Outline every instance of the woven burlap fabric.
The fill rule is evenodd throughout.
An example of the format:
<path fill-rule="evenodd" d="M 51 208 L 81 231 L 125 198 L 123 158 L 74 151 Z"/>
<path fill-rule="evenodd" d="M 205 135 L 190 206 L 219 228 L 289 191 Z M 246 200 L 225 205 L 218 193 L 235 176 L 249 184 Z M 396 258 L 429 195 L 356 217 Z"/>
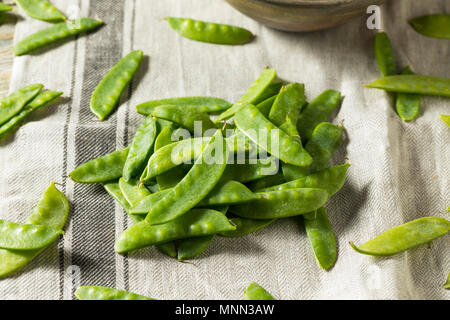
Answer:
<path fill-rule="evenodd" d="M 367 30 L 365 16 L 332 30 L 303 34 L 284 33 L 267 28 L 244 16 L 220 0 L 52 0 L 56 5 L 69 14 L 102 18 L 107 24 L 98 31 L 39 53 L 15 58 L 11 91 L 32 83 L 43 83 L 49 89 L 64 91 L 64 98 L 59 104 L 37 112 L 11 137 L 0 143 L 0 218 L 24 222 L 50 181 L 57 181 L 73 206 L 64 238 L 43 253 L 15 276 L 0 280 L 0 299 L 73 299 L 73 291 L 77 285 L 105 285 L 163 299 L 240 299 L 244 288 L 255 280 L 280 299 L 449 299 L 450 295 L 441 287 L 450 268 L 450 237 L 440 238 L 431 244 L 388 258 L 375 258 L 354 253 L 347 241 L 362 243 L 390 227 L 424 216 L 449 216 L 445 211 L 450 202 L 449 170 L 450 148 L 450 129 L 438 119 L 440 114 L 449 113 L 449 100 L 436 97 L 423 98 L 419 119 L 406 124 L 394 113 L 392 96 L 376 89 L 363 89 L 363 85 L 380 77 L 373 54 L 374 30 Z M 351 162 L 346 185 L 326 205 L 338 242 L 339 256 L 335 267 L 328 273 L 317 266 L 301 223 L 295 218 L 278 221 L 262 231 L 237 239 L 215 238 L 210 248 L 191 264 L 180 263 L 151 248 L 139 251 L 127 257 L 115 254 L 113 249 L 115 238 L 132 223 L 121 208 L 97 185 L 75 184 L 67 176 L 75 167 L 88 160 L 127 145 L 144 117 L 134 111 L 137 104 L 150 99 L 192 95 L 218 96 L 236 102 L 266 65 L 277 69 L 280 79 L 305 83 L 308 100 L 330 87 L 344 94 L 343 104 L 332 122 L 345 125 L 345 140 L 334 159 L 334 163 Z M 450 3 L 445 1 L 390 1 L 382 7 L 383 29 L 389 32 L 400 66 L 410 65 L 416 73 L 450 77 L 448 59 L 450 51 L 449 42 L 420 36 L 407 24 L 407 19 L 427 13 L 450 12 Z M 97 122 L 89 110 L 90 95 L 101 78 L 117 60 L 133 49 L 141 49 L 148 56 L 119 108 L 107 121 Z M 168 15 L 189 17 L 238 25 L 252 30 L 257 36 L 253 43 L 242 46 L 218 46 L 186 40 L 172 31 L 163 18 Z M 44 27 L 45 23 L 25 17 L 17 25 L 15 42 Z"/>

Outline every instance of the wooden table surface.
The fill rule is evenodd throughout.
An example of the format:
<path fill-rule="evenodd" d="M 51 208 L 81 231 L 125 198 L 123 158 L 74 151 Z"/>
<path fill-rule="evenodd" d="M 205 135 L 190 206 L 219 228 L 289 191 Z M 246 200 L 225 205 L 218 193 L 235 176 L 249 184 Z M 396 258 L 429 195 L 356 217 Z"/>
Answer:
<path fill-rule="evenodd" d="M 13 47 L 13 41 L 15 26 L 17 20 L 15 16 L 18 10 L 18 9 L 15 5 L 11 5 L 11 1 L 2 1 L 5 3 L 13 7 L 13 11 L 9 13 L 3 13 L 0 22 L 0 98 L 5 96 L 8 93 L 13 61 L 14 56 L 12 51 Z"/>

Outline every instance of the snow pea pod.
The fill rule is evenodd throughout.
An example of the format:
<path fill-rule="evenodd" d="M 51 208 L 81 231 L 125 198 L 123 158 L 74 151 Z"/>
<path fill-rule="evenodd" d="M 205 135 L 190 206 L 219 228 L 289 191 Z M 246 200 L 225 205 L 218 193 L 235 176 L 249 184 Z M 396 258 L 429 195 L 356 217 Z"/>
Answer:
<path fill-rule="evenodd" d="M 269 87 L 276 76 L 276 70 L 272 69 L 265 69 L 256 81 L 252 85 L 245 95 L 241 97 L 239 101 L 233 105 L 233 106 L 222 113 L 215 119 L 215 123 L 228 119 L 234 116 L 241 108 L 247 104 L 251 104 L 259 101 L 260 97 L 263 96 L 267 88 Z"/>
<path fill-rule="evenodd" d="M 151 193 L 144 185 L 140 185 L 138 180 L 134 180 L 126 181 L 122 178 L 120 178 L 119 181 L 119 185 L 120 189 L 128 203 L 132 206 L 140 202 L 145 197 L 150 195 Z"/>
<path fill-rule="evenodd" d="M 450 78 L 444 78 L 431 76 L 415 75 L 394 75 L 381 78 L 364 87 L 375 88 L 393 92 L 410 93 L 414 94 L 431 95 L 450 97 Z"/>
<path fill-rule="evenodd" d="M 316 260 L 320 267 L 326 270 L 330 269 L 335 264 L 337 256 L 336 239 L 325 209 L 322 207 L 314 212 L 303 215 L 303 220 L 309 241 L 314 252 Z"/>
<path fill-rule="evenodd" d="M 395 227 L 387 230 L 382 233 L 381 234 L 358 247 L 351 242 L 349 243 L 356 252 L 363 254 L 377 256 L 389 256 L 403 252 L 407 250 L 427 243 L 446 234 L 450 229 L 450 221 L 439 217 L 423 217 Z"/>
<path fill-rule="evenodd" d="M 140 50 L 133 51 L 123 58 L 113 67 L 107 73 L 100 82 L 92 94 L 90 104 L 91 111 L 102 121 L 112 112 L 118 103 L 123 92 L 130 82 L 137 71 L 143 58 L 143 52 Z"/>
<path fill-rule="evenodd" d="M 231 107 L 231 104 L 227 101 L 223 99 L 212 97 L 206 97 L 194 96 L 192 97 L 187 97 L 171 98 L 148 101 L 143 103 L 136 106 L 137 112 L 144 115 L 150 115 L 155 108 L 159 106 L 166 105 L 171 105 L 178 106 L 181 111 L 185 106 L 194 107 L 198 112 L 209 113 L 213 113 L 220 112 L 226 110 Z"/>
<path fill-rule="evenodd" d="M 54 183 L 52 182 L 45 192 L 30 216 L 26 222 L 27 224 L 42 225 L 50 227 L 57 230 L 61 230 L 64 226 L 68 218 L 70 206 L 66 197 L 56 188 Z M 42 249 L 29 250 L 25 251 L 9 250 L 0 249 L 0 278 L 11 274 L 22 268 L 46 248 L 40 248 Z"/>
<path fill-rule="evenodd" d="M 396 99 L 396 111 L 403 121 L 409 121 L 413 120 L 418 116 L 419 112 L 421 99 L 421 95 L 416 94 L 412 94 L 398 93 Z M 406 67 L 401 74 L 408 74 L 410 75 L 414 74 L 410 68 Z"/>
<path fill-rule="evenodd" d="M 450 289 L 450 271 L 447 277 L 446 283 L 444 284 L 444 288 L 446 289 Z"/>
<path fill-rule="evenodd" d="M 103 184 L 104 188 L 112 198 L 117 201 L 122 208 L 129 214 L 130 210 L 130 205 L 127 201 L 121 190 L 118 182 L 112 182 Z"/>
<path fill-rule="evenodd" d="M 129 151 L 129 147 L 107 154 L 95 159 L 93 159 L 79 166 L 69 174 L 70 177 L 73 181 L 81 183 L 95 183 L 108 182 L 119 178 L 122 176 L 123 170 Z"/>
<path fill-rule="evenodd" d="M 137 294 L 130 292 L 119 290 L 112 288 L 100 286 L 81 286 L 74 293 L 78 300 L 155 300 L 155 299 L 147 297 Z"/>
<path fill-rule="evenodd" d="M 152 115 L 157 118 L 159 118 L 173 122 L 190 131 L 190 132 L 194 132 L 196 121 L 201 123 L 202 135 L 206 130 L 213 129 L 217 129 L 216 125 L 211 121 L 209 115 L 205 113 L 199 112 L 196 107 L 188 106 L 184 106 L 182 109 L 175 105 L 165 105 L 156 107 L 152 112 Z"/>
<path fill-rule="evenodd" d="M 450 39 L 450 14 L 432 14 L 418 17 L 409 20 L 410 25 L 418 32 L 426 36 L 436 38 L 446 39 Z"/>
<path fill-rule="evenodd" d="M 244 299 L 247 300 L 276 300 L 273 296 L 257 283 L 254 282 L 250 284 L 250 285 L 244 292 Z"/>
<path fill-rule="evenodd" d="M 217 130 L 216 134 L 213 136 L 199 158 L 181 182 L 176 185 L 172 190 L 151 209 L 146 218 L 146 222 L 150 224 L 161 224 L 172 220 L 182 215 L 195 206 L 206 196 L 210 193 L 220 179 L 226 167 L 228 156 L 228 152 L 227 145 L 220 130 Z M 201 181 L 201 184 L 195 184 L 196 181 Z M 214 157 L 212 155 L 214 150 Z"/>
<path fill-rule="evenodd" d="M 235 180 L 244 183 L 254 181 L 262 178 L 276 174 L 278 172 L 278 168 L 277 159 L 272 157 L 265 159 L 256 159 L 256 163 L 247 163 L 243 164 L 235 163 L 227 165 L 227 167 L 223 175 L 223 179 Z"/>
<path fill-rule="evenodd" d="M 46 29 L 37 32 L 27 37 L 16 44 L 14 48 L 14 52 L 16 56 L 20 56 L 42 48 L 46 46 L 59 41 L 97 28 L 104 23 L 101 21 L 89 18 L 74 19 L 76 20 L 58 23 Z"/>
<path fill-rule="evenodd" d="M 248 219 L 237 217 L 230 219 L 231 223 L 236 226 L 236 230 L 231 231 L 221 232 L 218 234 L 224 237 L 240 237 L 257 231 L 269 225 L 275 221 L 275 219 L 260 220 Z"/>
<path fill-rule="evenodd" d="M 339 104 L 341 97 L 341 93 L 337 91 L 333 90 L 326 90 L 310 102 L 302 111 L 297 122 L 297 129 L 301 138 L 304 143 L 311 139 L 313 131 L 319 124 L 328 120 L 328 119 Z"/>
<path fill-rule="evenodd" d="M 158 202 L 166 196 L 172 189 L 165 189 L 147 196 L 130 208 L 130 213 L 133 215 L 147 215 L 148 213 L 156 204 Z"/>
<path fill-rule="evenodd" d="M 395 62 L 394 53 L 388 36 L 385 32 L 381 32 L 376 34 L 374 48 L 376 60 L 381 73 L 384 76 L 394 75 L 397 74 L 397 68 Z"/>
<path fill-rule="evenodd" d="M 48 105 L 52 102 L 56 100 L 63 93 L 61 92 L 49 91 L 45 91 L 40 93 L 30 102 L 17 114 L 5 123 L 0 126 L 0 138 L 7 135 L 20 125 L 28 115 L 37 110 Z"/>
<path fill-rule="evenodd" d="M 342 127 L 331 124 L 332 123 L 323 122 L 317 126 L 313 133 L 312 137 L 305 146 L 306 151 L 312 156 L 313 161 L 311 165 L 307 167 L 300 167 L 287 164 L 282 164 L 282 170 L 285 177 L 288 181 L 294 180 L 326 168 L 328 165 L 333 155 L 340 145 L 342 134 Z"/>
<path fill-rule="evenodd" d="M 258 190 L 258 192 L 267 192 L 280 190 L 284 190 L 296 188 L 317 188 L 324 189 L 328 192 L 329 198 L 341 189 L 345 182 L 346 174 L 350 164 L 345 164 L 343 165 L 333 166 L 316 172 L 312 174 L 305 176 L 295 180 L 292 180 L 286 183 L 265 188 L 261 190 Z"/>
<path fill-rule="evenodd" d="M 304 91 L 304 84 L 292 83 L 282 87 L 273 105 L 269 114 L 269 120 L 277 126 L 281 126 L 285 122 L 288 115 L 292 117 L 294 124 L 296 124 L 298 119 L 298 115 L 300 112 L 302 107 L 306 101 Z"/>
<path fill-rule="evenodd" d="M 209 209 L 193 209 L 178 218 L 163 224 L 157 225 L 149 225 L 147 222 L 143 221 L 132 226 L 123 232 L 116 241 L 115 246 L 116 252 L 123 253 L 153 245 L 181 239 L 211 235 L 221 232 L 236 229 L 228 220 L 225 215 L 217 211 Z"/>
<path fill-rule="evenodd" d="M 199 202 L 197 206 L 205 206 L 229 204 L 236 204 L 245 202 L 257 199 L 257 196 L 241 183 L 234 181 L 228 181 L 223 184 L 217 185 L 206 197 L 206 198 Z"/>
<path fill-rule="evenodd" d="M 151 117 L 147 117 L 138 129 L 136 133 L 130 146 L 129 152 L 123 169 L 123 178 L 127 181 L 134 177 L 136 177 L 140 175 L 148 160 L 152 151 L 152 148 L 156 138 L 157 126 L 155 120 Z"/>
<path fill-rule="evenodd" d="M 324 205 L 328 198 L 327 190 L 314 188 L 299 188 L 295 189 L 290 189 L 286 190 L 257 193 L 259 199 L 239 205 L 231 206 L 229 211 L 240 217 L 252 219 L 271 219 L 284 218 L 304 214 L 316 210 Z"/>
<path fill-rule="evenodd" d="M 247 184 L 250 190 L 254 191 L 254 192 L 273 186 L 282 184 L 286 182 L 286 180 L 282 172 L 278 171 L 276 174 L 267 176 L 251 182 Z"/>
<path fill-rule="evenodd" d="M 208 248 L 212 241 L 215 235 L 211 235 L 200 237 L 191 238 L 180 240 L 178 247 L 178 260 L 181 261 L 194 258 L 201 254 Z"/>
<path fill-rule="evenodd" d="M 26 105 L 30 101 L 37 96 L 43 87 L 43 84 L 33 84 L 18 90 L 14 92 L 0 101 L 0 126 L 1 126 L 20 112 Z"/>
<path fill-rule="evenodd" d="M 263 102 L 272 97 L 277 96 L 283 86 L 283 82 L 273 82 L 267 86 L 264 90 L 253 102 L 253 104 L 257 106 L 259 104 Z"/>
<path fill-rule="evenodd" d="M 0 249 L 27 250 L 39 249 L 47 246 L 54 242 L 63 232 L 62 230 L 57 230 L 47 226 L 43 225 L 24 224 L 9 222 L 4 220 L 0 220 Z"/>
<path fill-rule="evenodd" d="M 253 39 L 253 34 L 249 31 L 243 28 L 224 24 L 220 24 L 184 18 L 167 17 L 166 19 L 172 29 L 184 37 L 192 40 L 216 44 L 235 45 L 245 44 Z"/>
<path fill-rule="evenodd" d="M 161 252 L 173 258 L 177 258 L 178 253 L 177 250 L 176 242 L 175 241 L 164 243 L 155 246 Z"/>
<path fill-rule="evenodd" d="M 63 13 L 55 7 L 47 0 L 15 0 L 16 3 L 32 18 L 48 22 L 59 22 L 64 21 L 67 19 Z"/>
<path fill-rule="evenodd" d="M 447 124 L 447 126 L 449 126 L 450 128 L 450 115 L 441 115 L 440 117 L 443 122 Z"/>
<path fill-rule="evenodd" d="M 11 7 L 5 4 L 0 2 L 0 12 L 11 11 L 12 9 Z"/>
<path fill-rule="evenodd" d="M 277 97 L 277 95 L 276 95 L 272 97 L 271 97 L 256 105 L 256 109 L 257 107 L 261 113 L 267 118 L 268 118 L 270 111 Z"/>
<path fill-rule="evenodd" d="M 251 105 L 247 105 L 238 112 L 235 117 L 235 122 L 238 128 L 256 144 L 274 156 L 285 162 L 298 166 L 308 166 L 312 163 L 312 159 L 299 140 L 289 136 L 264 117 L 258 109 Z"/>

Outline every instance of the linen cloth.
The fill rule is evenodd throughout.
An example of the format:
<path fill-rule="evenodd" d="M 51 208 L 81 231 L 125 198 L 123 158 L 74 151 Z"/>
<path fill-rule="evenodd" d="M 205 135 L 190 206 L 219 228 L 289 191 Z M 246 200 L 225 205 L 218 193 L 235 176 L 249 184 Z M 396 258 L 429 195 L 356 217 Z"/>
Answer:
<path fill-rule="evenodd" d="M 441 287 L 450 268 L 450 238 L 445 236 L 425 246 L 388 258 L 375 258 L 355 253 L 347 243 L 351 240 L 361 244 L 389 228 L 423 216 L 448 216 L 445 210 L 450 204 L 449 168 L 450 150 L 449 146 L 450 130 L 439 118 L 439 114 L 449 113 L 449 100 L 437 97 L 423 97 L 419 118 L 410 123 L 404 123 L 395 113 L 392 96 L 380 90 L 362 88 L 380 76 L 373 53 L 374 30 L 367 29 L 365 15 L 339 27 L 319 32 L 300 34 L 282 32 L 270 29 L 240 14 L 222 0 L 52 0 L 54 4 L 72 18 L 78 16 L 98 17 L 107 23 L 100 30 L 31 55 L 15 58 L 10 91 L 32 83 L 43 83 L 48 89 L 64 91 L 64 98 L 60 103 L 37 112 L 11 137 L 0 143 L 0 218 L 22 222 L 29 216 L 33 207 L 51 181 L 57 181 L 71 203 L 71 213 L 64 238 L 41 254 L 18 274 L 0 281 L 0 299 L 74 299 L 73 293 L 78 285 L 105 285 L 161 299 L 241 299 L 243 290 L 254 280 L 280 299 L 450 299 L 450 293 Z M 117 203 L 98 185 L 76 184 L 67 177 L 70 172 L 85 161 L 126 146 L 144 117 L 136 112 L 135 105 L 151 99 L 194 95 L 217 96 L 236 102 L 267 65 L 274 68 L 284 81 L 305 83 L 307 98 L 312 99 L 323 90 L 331 88 L 341 91 L 345 99 L 332 122 L 345 126 L 345 139 L 333 161 L 336 165 L 349 161 L 351 165 L 345 187 L 325 205 L 338 241 L 338 259 L 334 268 L 327 272 L 318 267 L 302 225 L 297 218 L 281 220 L 256 233 L 236 239 L 216 237 L 208 250 L 192 263 L 181 263 L 162 254 L 153 247 L 125 256 L 116 254 L 113 249 L 115 238 L 132 223 Z M 445 0 L 413 1 L 389 1 L 382 7 L 382 27 L 390 35 L 400 68 L 409 64 L 416 73 L 450 77 L 449 63 L 450 47 L 448 41 L 419 36 L 407 23 L 408 19 L 422 14 L 450 12 L 450 3 Z M 98 122 L 88 108 L 92 92 L 104 74 L 123 56 L 134 49 L 142 49 L 147 56 L 120 106 L 107 121 Z M 246 27 L 258 36 L 252 43 L 241 46 L 222 46 L 190 41 L 173 32 L 163 19 L 167 16 L 182 16 Z M 15 42 L 49 24 L 24 16 L 17 25 Z"/>

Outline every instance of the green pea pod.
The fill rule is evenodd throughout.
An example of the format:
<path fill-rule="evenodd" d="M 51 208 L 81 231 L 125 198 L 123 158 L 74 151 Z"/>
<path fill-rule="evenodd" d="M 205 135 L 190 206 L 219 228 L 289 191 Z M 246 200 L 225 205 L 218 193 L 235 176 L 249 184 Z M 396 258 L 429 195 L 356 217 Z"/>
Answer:
<path fill-rule="evenodd" d="M 156 107 L 164 105 L 172 105 L 177 106 L 181 111 L 185 106 L 194 107 L 198 112 L 209 113 L 213 113 L 220 112 L 226 110 L 232 106 L 228 101 L 219 98 L 211 97 L 204 97 L 194 96 L 192 97 L 187 97 L 171 98 L 148 101 L 143 103 L 136 106 L 137 112 L 144 115 L 151 115 L 152 112 Z"/>
<path fill-rule="evenodd" d="M 333 196 L 336 193 L 342 188 L 345 182 L 346 176 L 347 171 L 351 164 L 345 164 L 343 165 L 333 166 L 295 180 L 292 180 L 286 183 L 265 188 L 257 191 L 260 192 L 266 192 L 283 190 L 299 188 L 314 188 L 325 189 L 328 193 L 329 197 Z"/>
<path fill-rule="evenodd" d="M 263 102 L 272 97 L 276 97 L 280 91 L 283 86 L 283 82 L 272 82 L 271 84 L 267 86 L 265 90 L 258 96 L 259 97 L 252 102 L 256 106 Z"/>
<path fill-rule="evenodd" d="M 374 47 L 376 60 L 381 73 L 384 76 L 394 75 L 397 74 L 397 69 L 395 61 L 394 54 L 389 38 L 387 34 L 383 32 L 376 34 L 375 39 L 375 43 Z"/>
<path fill-rule="evenodd" d="M 161 252 L 173 258 L 177 258 L 178 253 L 175 241 L 170 242 L 165 243 L 157 245 L 156 244 L 156 248 Z"/>
<path fill-rule="evenodd" d="M 132 207 L 130 209 L 130 213 L 133 215 L 147 215 L 150 210 L 173 189 L 166 189 L 152 194 L 144 198 L 139 202 Z"/>
<path fill-rule="evenodd" d="M 297 129 L 296 124 L 295 125 L 296 120 L 292 117 L 288 115 L 286 118 L 286 120 L 279 128 L 290 136 L 300 141 L 301 141 L 300 136 Z"/>
<path fill-rule="evenodd" d="M 121 234 L 116 241 L 115 246 L 116 253 L 124 253 L 149 246 L 163 243 L 180 239 L 211 235 L 225 231 L 234 230 L 235 228 L 228 220 L 225 215 L 217 211 L 209 209 L 194 209 L 174 220 L 158 225 L 149 225 L 147 222 L 143 221 L 130 227 Z"/>
<path fill-rule="evenodd" d="M 247 105 L 238 112 L 235 117 L 235 122 L 238 128 L 255 143 L 264 150 L 283 161 L 298 166 L 308 166 L 312 163 L 312 159 L 299 140 L 289 136 L 283 131 L 278 128 L 263 116 L 257 108 L 251 105 Z"/>
<path fill-rule="evenodd" d="M 168 120 L 177 124 L 193 133 L 194 131 L 196 122 L 201 123 L 202 135 L 206 130 L 213 129 L 218 129 L 215 125 L 210 119 L 209 115 L 205 113 L 199 112 L 196 107 L 184 106 L 182 109 L 175 105 L 164 105 L 156 107 L 152 112 L 152 115 L 157 118 Z"/>
<path fill-rule="evenodd" d="M 247 300 L 276 300 L 273 296 L 257 283 L 254 282 L 250 284 L 250 285 L 244 292 L 244 299 Z"/>
<path fill-rule="evenodd" d="M 6 136 L 10 133 L 21 124 L 28 115 L 37 110 L 48 105 L 52 102 L 56 100 L 63 93 L 61 92 L 49 91 L 45 91 L 40 93 L 30 102 L 17 114 L 5 123 L 0 126 L 0 138 Z"/>
<path fill-rule="evenodd" d="M 246 187 L 242 184 L 236 181 L 229 181 L 217 186 L 208 194 L 206 198 L 201 201 L 197 206 L 205 206 L 229 204 L 236 204 L 245 202 L 257 199 L 257 196 Z"/>
<path fill-rule="evenodd" d="M 146 183 L 153 178 L 174 168 L 184 163 L 189 163 L 199 158 L 203 151 L 211 140 L 211 137 L 199 138 L 187 139 L 172 143 L 159 149 L 151 156 L 141 177 L 141 182 Z M 230 138 L 225 139 L 227 145 L 230 152 L 245 151 L 249 149 L 248 143 L 244 140 L 234 139 Z"/>
<path fill-rule="evenodd" d="M 377 256 L 389 256 L 394 255 L 427 243 L 446 234 L 450 229 L 450 221 L 439 217 L 423 217 L 387 230 L 371 240 L 358 247 L 351 242 L 349 243 L 356 252 L 363 254 Z"/>
<path fill-rule="evenodd" d="M 57 230 L 47 226 L 43 225 L 24 224 L 9 222 L 4 220 L 0 220 L 0 249 L 23 250 L 32 250 L 46 247 L 55 241 L 64 232 L 61 230 Z"/>
<path fill-rule="evenodd" d="M 410 25 L 418 32 L 426 36 L 436 38 L 446 39 L 450 39 L 450 14 L 432 14 L 418 17 L 409 20 Z"/>
<path fill-rule="evenodd" d="M 252 85 L 245 95 L 241 97 L 241 99 L 230 108 L 224 112 L 219 115 L 215 120 L 216 123 L 230 118 L 234 116 L 243 106 L 247 104 L 251 104 L 259 101 L 260 97 L 263 96 L 267 88 L 269 87 L 276 76 L 276 70 L 272 69 L 265 69 L 259 77 Z"/>
<path fill-rule="evenodd" d="M 182 215 L 195 206 L 212 190 L 220 179 L 226 167 L 228 156 L 228 152 L 227 145 L 219 129 L 212 138 L 200 156 L 186 176 L 162 199 L 151 209 L 146 218 L 146 222 L 150 224 L 161 224 L 172 220 Z M 193 181 L 201 181 L 201 184 L 194 184 Z M 212 151 L 216 153 L 212 157 Z"/>
<path fill-rule="evenodd" d="M 261 220 L 248 219 L 236 217 L 230 219 L 231 223 L 236 226 L 236 230 L 223 232 L 218 234 L 224 237 L 240 237 L 257 231 L 269 225 L 275 221 L 275 219 Z"/>
<path fill-rule="evenodd" d="M 75 291 L 75 295 L 78 300 L 155 300 L 155 299 L 147 297 L 137 294 L 130 292 L 115 289 L 107 287 L 99 286 L 81 286 Z"/>
<path fill-rule="evenodd" d="M 91 111 L 102 121 L 112 112 L 118 103 L 123 92 L 131 81 L 138 69 L 143 58 L 143 52 L 140 50 L 135 50 L 130 53 L 119 61 L 102 79 L 92 94 L 90 104 Z"/>
<path fill-rule="evenodd" d="M 440 117 L 443 122 L 447 124 L 447 126 L 449 126 L 450 128 L 450 115 L 441 115 Z"/>
<path fill-rule="evenodd" d="M 256 107 L 267 119 L 269 116 L 269 114 L 272 107 L 277 97 L 277 95 L 274 96 L 269 98 L 256 105 Z"/>
<path fill-rule="evenodd" d="M 18 90 L 14 92 L 8 96 L 0 100 L 0 127 L 7 122 L 12 118 L 18 114 L 26 105 L 26 104 L 37 96 L 43 87 L 43 84 L 33 84 Z"/>
<path fill-rule="evenodd" d="M 155 120 L 151 117 L 147 117 L 138 129 L 136 133 L 130 146 L 129 152 L 123 169 L 123 178 L 127 181 L 134 177 L 138 177 L 141 173 L 147 162 L 151 154 L 153 145 L 156 137 L 157 127 Z"/>
<path fill-rule="evenodd" d="M 296 124 L 298 119 L 298 114 L 300 113 L 301 109 L 305 102 L 304 84 L 292 83 L 282 87 L 271 109 L 269 116 L 270 121 L 277 126 L 281 126 L 285 122 L 288 115 L 292 117 L 294 124 Z"/>
<path fill-rule="evenodd" d="M 12 9 L 11 7 L 3 3 L 0 3 L 0 12 L 11 11 Z"/>
<path fill-rule="evenodd" d="M 255 191 L 253 192 L 260 190 L 285 183 L 286 181 L 284 175 L 280 172 L 275 173 L 277 174 L 267 176 L 251 182 L 247 184 L 250 190 Z"/>
<path fill-rule="evenodd" d="M 103 184 L 104 188 L 112 198 L 117 201 L 122 208 L 128 213 L 134 222 L 138 222 L 143 220 L 144 219 L 140 216 L 135 216 L 130 214 L 130 204 L 128 203 L 121 190 L 118 182 L 112 182 Z"/>
<path fill-rule="evenodd" d="M 79 166 L 69 174 L 70 177 L 73 181 L 81 183 L 97 183 L 108 182 L 122 177 L 123 170 L 129 151 L 129 147 L 122 149 L 91 160 Z"/>
<path fill-rule="evenodd" d="M 418 117 L 419 112 L 421 99 L 421 95 L 413 94 L 398 93 L 396 99 L 396 111 L 403 121 L 411 121 Z M 410 75 L 414 74 L 410 68 L 406 67 L 401 74 L 410 74 Z"/>
<path fill-rule="evenodd" d="M 259 199 L 239 205 L 231 206 L 229 211 L 240 217 L 252 219 L 275 219 L 295 216 L 311 212 L 323 206 L 328 198 L 327 190 L 314 188 L 298 188 L 279 191 L 257 193 Z"/>
<path fill-rule="evenodd" d="M 128 203 L 132 206 L 140 202 L 142 199 L 151 194 L 149 190 L 143 185 L 140 185 L 137 180 L 131 180 L 127 182 L 123 178 L 119 178 L 119 185 L 120 189 Z"/>
<path fill-rule="evenodd" d="M 192 40 L 216 44 L 237 45 L 245 44 L 253 39 L 253 34 L 249 31 L 243 28 L 229 25 L 208 22 L 184 18 L 167 17 L 166 19 L 172 29 L 184 37 Z"/>
<path fill-rule="evenodd" d="M 64 226 L 68 218 L 70 206 L 67 199 L 55 186 L 53 182 L 52 182 L 33 211 L 33 212 L 26 222 L 27 224 L 42 225 L 58 230 L 61 230 Z M 41 249 L 22 251 L 0 249 L 0 278 L 7 276 L 17 271 L 23 267 L 46 248 L 41 248 Z"/>
<path fill-rule="evenodd" d="M 387 76 L 379 79 L 364 87 L 375 88 L 393 92 L 408 93 L 414 94 L 431 95 L 450 97 L 450 79 L 446 78 L 418 75 L 395 75 L 391 76 Z"/>
<path fill-rule="evenodd" d="M 75 35 L 95 29 L 103 25 L 102 21 L 89 18 L 74 19 L 76 20 L 58 23 L 46 29 L 37 32 L 27 37 L 16 44 L 14 48 L 14 52 L 16 56 L 20 56 L 42 48 L 44 47 Z"/>
<path fill-rule="evenodd" d="M 320 267 L 326 270 L 330 269 L 336 263 L 337 253 L 336 242 L 334 233 L 326 212 L 323 206 L 314 212 L 303 215 L 303 220 L 307 235 L 317 261 Z"/>
<path fill-rule="evenodd" d="M 180 240 L 178 247 L 178 260 L 181 261 L 195 258 L 205 251 L 211 243 L 215 235 L 209 235 L 207 236 L 199 237 Z"/>
<path fill-rule="evenodd" d="M 446 289 L 450 289 L 450 271 L 447 277 L 446 283 L 444 284 L 444 288 Z"/>
<path fill-rule="evenodd" d="M 274 175 L 278 172 L 278 168 L 277 159 L 271 157 L 264 159 L 255 159 L 254 163 L 247 163 L 243 164 L 235 163 L 227 165 L 227 167 L 223 175 L 223 179 L 226 179 L 238 181 L 242 183 L 245 183 L 257 180 L 266 177 Z"/>
<path fill-rule="evenodd" d="M 326 90 L 310 102 L 303 110 L 299 116 L 297 124 L 297 129 L 303 142 L 305 143 L 311 139 L 314 130 L 319 124 L 328 120 L 328 119 L 339 104 L 341 97 L 341 93 L 337 91 L 333 90 Z"/>
<path fill-rule="evenodd" d="M 340 145 L 342 134 L 342 127 L 331 124 L 332 123 L 323 122 L 317 126 L 313 133 L 312 137 L 308 142 L 305 147 L 308 153 L 312 156 L 313 162 L 309 167 L 303 167 L 293 166 L 289 164 L 283 164 L 282 169 L 283 173 L 287 181 L 295 180 L 310 174 L 324 169 L 328 166 L 333 155 Z"/>
<path fill-rule="evenodd" d="M 15 2 L 32 18 L 48 22 L 59 22 L 64 21 L 67 19 L 63 13 L 55 7 L 47 0 L 16 0 Z"/>

